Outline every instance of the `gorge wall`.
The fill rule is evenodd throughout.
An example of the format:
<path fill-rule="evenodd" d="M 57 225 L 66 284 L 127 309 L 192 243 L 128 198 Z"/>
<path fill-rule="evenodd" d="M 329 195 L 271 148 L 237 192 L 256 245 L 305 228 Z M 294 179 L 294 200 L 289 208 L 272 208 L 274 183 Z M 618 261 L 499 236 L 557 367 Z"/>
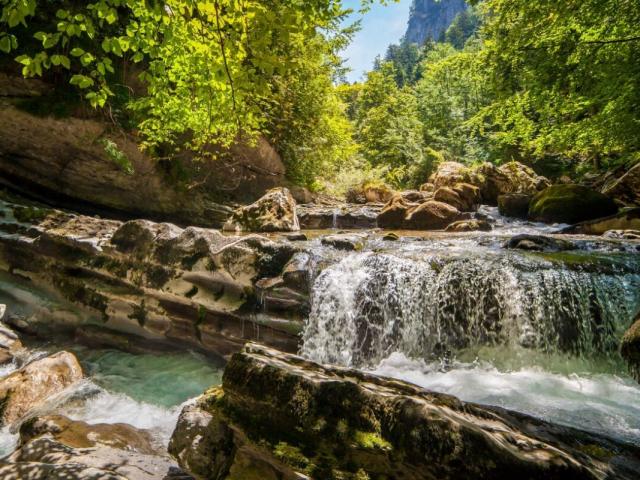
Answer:
<path fill-rule="evenodd" d="M 442 35 L 451 24 L 457 14 L 463 11 L 467 8 L 466 0 L 414 0 L 411 10 L 407 31 L 405 35 L 405 40 L 412 43 L 422 44 L 429 38 L 436 40 Z"/>

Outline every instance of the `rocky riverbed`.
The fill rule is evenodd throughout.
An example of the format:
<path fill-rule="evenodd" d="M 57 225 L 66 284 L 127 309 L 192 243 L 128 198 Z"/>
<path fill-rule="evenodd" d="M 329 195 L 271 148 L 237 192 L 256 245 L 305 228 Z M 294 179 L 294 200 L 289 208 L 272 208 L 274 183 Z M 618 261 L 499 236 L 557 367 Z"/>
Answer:
<path fill-rule="evenodd" d="M 235 233 L 139 220 L 124 222 L 80 215 L 5 196 L 0 221 L 0 301 L 7 304 L 6 327 L 0 330 L 5 391 L 32 371 L 47 371 L 36 362 L 76 358 L 82 373 L 54 383 L 56 388 L 19 408 L 9 409 L 1 438 L 6 456 L 1 472 L 9 478 L 60 476 L 90 479 L 95 472 L 109 478 L 354 478 L 499 478 L 515 471 L 527 478 L 635 478 L 638 468 L 640 387 L 629 374 L 637 373 L 637 331 L 630 328 L 640 305 L 640 242 L 627 234 L 602 236 L 558 234 L 569 225 L 536 223 L 502 216 L 496 207 L 476 204 L 465 222 L 485 222 L 485 231 L 380 230 L 369 222 L 390 205 L 312 205 L 248 210 L 268 219 L 273 213 L 298 215 L 299 232 Z M 417 444 L 408 425 L 414 420 L 423 426 Z M 276 428 L 262 411 L 281 417 L 286 428 Z M 410 203 L 428 202 L 429 194 L 410 194 Z M 386 416 L 392 407 L 404 412 L 400 417 Z M 221 370 L 230 359 L 221 388 Z M 415 385 L 440 393 L 427 394 Z"/>

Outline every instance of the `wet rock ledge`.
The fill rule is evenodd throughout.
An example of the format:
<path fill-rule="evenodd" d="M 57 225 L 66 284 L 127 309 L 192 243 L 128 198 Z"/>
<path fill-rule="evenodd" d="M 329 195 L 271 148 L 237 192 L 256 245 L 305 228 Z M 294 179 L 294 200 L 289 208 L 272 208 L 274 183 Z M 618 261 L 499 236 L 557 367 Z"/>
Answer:
<path fill-rule="evenodd" d="M 141 350 L 145 345 L 195 348 L 223 356 L 239 351 L 246 341 L 258 341 L 285 351 L 295 351 L 298 346 L 298 334 L 308 310 L 308 287 L 304 254 L 290 241 L 275 242 L 259 235 L 228 237 L 217 231 L 191 227 L 183 229 L 171 224 L 137 220 L 124 223 L 29 206 L 2 203 L 2 217 L 0 221 L 0 275 L 11 275 L 10 290 L 22 284 L 24 291 L 7 292 L 15 298 L 10 317 L 6 321 L 19 330 L 45 335 L 50 331 L 71 334 L 91 345 L 123 347 L 130 344 Z M 34 296 L 45 298 L 34 312 Z M 132 335 L 135 341 L 127 340 L 119 334 Z"/>
<path fill-rule="evenodd" d="M 407 383 L 378 377 L 352 370 L 321 366 L 298 357 L 249 343 L 242 352 L 234 355 L 226 369 L 222 386 L 210 390 L 182 412 L 169 449 L 182 468 L 198 479 L 354 479 L 544 479 L 636 479 L 640 466 L 640 449 L 570 428 L 557 426 L 514 412 L 462 402 L 451 396 L 425 391 Z"/>

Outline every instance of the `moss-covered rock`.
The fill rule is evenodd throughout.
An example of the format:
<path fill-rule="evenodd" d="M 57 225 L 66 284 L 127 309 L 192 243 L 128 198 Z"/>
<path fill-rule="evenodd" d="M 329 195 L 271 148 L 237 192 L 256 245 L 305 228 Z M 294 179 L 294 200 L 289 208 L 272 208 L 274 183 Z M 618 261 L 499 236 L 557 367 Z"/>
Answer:
<path fill-rule="evenodd" d="M 621 343 L 621 354 L 629 366 L 631 372 L 639 383 L 640 381 L 640 316 L 625 334 Z"/>
<path fill-rule="evenodd" d="M 615 214 L 619 210 L 613 200 L 598 192 L 579 185 L 554 185 L 540 192 L 532 199 L 529 210 L 529 218 L 535 221 L 540 221 L 548 223 L 565 223 L 572 224 L 608 216 Z"/>
<path fill-rule="evenodd" d="M 228 479 L 294 479 L 307 478 L 321 480 L 402 479 L 406 480 L 501 479 L 586 479 L 607 478 L 631 479 L 640 465 L 639 449 L 566 427 L 557 426 L 514 412 L 462 402 L 451 396 L 425 391 L 413 385 L 352 370 L 322 366 L 291 355 L 251 344 L 232 358 L 225 371 L 222 387 L 210 390 L 196 402 L 183 410 L 169 447 L 170 452 L 189 473 L 199 480 Z"/>

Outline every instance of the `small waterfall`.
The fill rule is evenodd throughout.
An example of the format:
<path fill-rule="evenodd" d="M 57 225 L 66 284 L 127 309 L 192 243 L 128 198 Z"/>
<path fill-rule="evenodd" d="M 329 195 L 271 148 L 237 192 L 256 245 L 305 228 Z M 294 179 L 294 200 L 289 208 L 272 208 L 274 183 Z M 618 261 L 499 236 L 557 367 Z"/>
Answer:
<path fill-rule="evenodd" d="M 368 252 L 352 254 L 323 270 L 315 280 L 312 293 L 312 310 L 303 335 L 302 354 L 317 361 L 352 366 L 373 366 L 398 351 L 411 358 L 445 358 L 461 349 L 482 345 L 513 345 L 549 352 L 564 351 L 584 355 L 616 352 L 619 338 L 637 310 L 640 298 L 640 269 L 620 271 L 610 268 L 576 268 L 540 257 L 511 252 L 482 250 L 454 256 L 432 252 L 406 258 L 396 254 Z"/>

